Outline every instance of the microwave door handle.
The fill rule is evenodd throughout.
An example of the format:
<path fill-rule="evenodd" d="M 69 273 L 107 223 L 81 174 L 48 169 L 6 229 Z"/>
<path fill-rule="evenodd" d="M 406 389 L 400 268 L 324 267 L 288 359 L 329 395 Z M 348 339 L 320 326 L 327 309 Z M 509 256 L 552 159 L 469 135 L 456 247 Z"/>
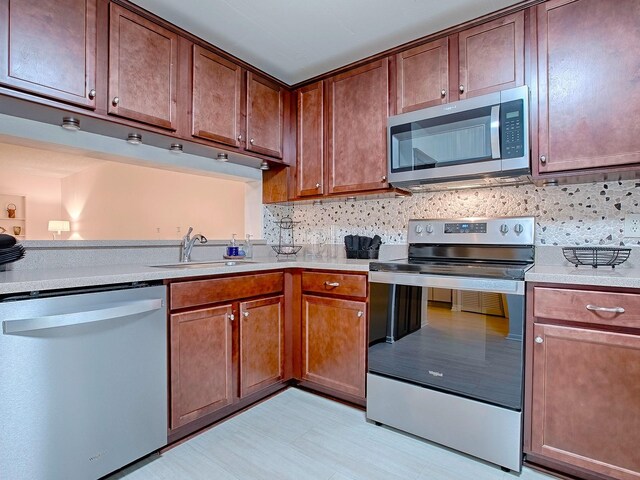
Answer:
<path fill-rule="evenodd" d="M 499 133 L 500 121 L 500 105 L 495 105 L 491 107 L 491 121 L 490 125 L 491 147 L 492 159 L 501 159 L 500 144 L 500 137 Z"/>

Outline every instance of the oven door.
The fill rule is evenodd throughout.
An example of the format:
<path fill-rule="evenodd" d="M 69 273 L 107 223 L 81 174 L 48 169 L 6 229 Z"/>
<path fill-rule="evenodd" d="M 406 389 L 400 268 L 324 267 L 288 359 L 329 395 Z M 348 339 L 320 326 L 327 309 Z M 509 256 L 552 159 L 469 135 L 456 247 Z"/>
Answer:
<path fill-rule="evenodd" d="M 523 359 L 523 340 L 525 309 L 524 281 L 386 272 L 370 272 L 370 327 L 368 361 L 370 373 L 449 393 L 518 411 L 522 409 Z"/>

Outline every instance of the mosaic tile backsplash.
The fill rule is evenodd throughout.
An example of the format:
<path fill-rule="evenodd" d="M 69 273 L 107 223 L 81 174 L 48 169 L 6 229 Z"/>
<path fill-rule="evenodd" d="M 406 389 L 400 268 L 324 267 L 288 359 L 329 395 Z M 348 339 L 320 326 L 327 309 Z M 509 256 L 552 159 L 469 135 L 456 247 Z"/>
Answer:
<path fill-rule="evenodd" d="M 542 187 L 527 185 L 416 194 L 411 197 L 326 203 L 322 205 L 296 205 L 290 206 L 264 205 L 264 238 L 271 244 L 278 243 L 278 225 L 274 222 L 287 215 L 298 223 L 295 228 L 295 243 L 309 244 L 321 239 L 326 243 L 341 243 L 346 234 L 380 235 L 385 244 L 406 244 L 406 226 L 410 218 L 452 218 L 459 217 L 536 216 L 536 245 L 623 246 L 640 245 L 640 240 L 624 238 L 624 216 L 629 213 L 640 213 L 640 181 L 617 181 L 612 182 Z"/>

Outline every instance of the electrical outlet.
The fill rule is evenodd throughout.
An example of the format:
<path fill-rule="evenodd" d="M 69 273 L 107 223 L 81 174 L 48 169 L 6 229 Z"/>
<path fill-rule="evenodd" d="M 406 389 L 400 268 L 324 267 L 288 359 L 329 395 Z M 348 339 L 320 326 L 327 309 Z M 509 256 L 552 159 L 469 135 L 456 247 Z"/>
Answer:
<path fill-rule="evenodd" d="M 624 227 L 624 237 L 631 238 L 640 238 L 640 214 L 628 214 L 625 216 Z"/>

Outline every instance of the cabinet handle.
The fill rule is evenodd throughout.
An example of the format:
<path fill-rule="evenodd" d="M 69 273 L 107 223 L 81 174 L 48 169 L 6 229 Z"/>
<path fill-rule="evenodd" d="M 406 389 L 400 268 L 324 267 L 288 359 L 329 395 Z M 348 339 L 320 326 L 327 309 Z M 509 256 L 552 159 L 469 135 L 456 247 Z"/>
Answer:
<path fill-rule="evenodd" d="M 382 183 L 383 182 L 386 182 L 387 178 L 386 174 L 385 176 L 384 174 L 381 178 Z"/>
<path fill-rule="evenodd" d="M 364 312 L 362 311 L 358 311 L 357 313 L 357 317 L 360 318 L 363 316 Z"/>
<path fill-rule="evenodd" d="M 324 283 L 326 287 L 328 287 L 335 288 L 340 286 L 340 283 L 338 282 L 333 282 L 325 281 Z"/>
<path fill-rule="evenodd" d="M 542 164 L 546 164 L 547 160 L 546 156 L 544 155 L 540 155 L 539 158 L 540 163 Z"/>
<path fill-rule="evenodd" d="M 238 135 L 237 139 L 239 140 L 237 141 L 242 141 L 243 137 L 241 133 L 240 135 Z"/>
<path fill-rule="evenodd" d="M 96 96 L 96 91 L 95 89 L 91 89 L 88 94 L 88 98 L 90 99 L 94 99 Z"/>
<path fill-rule="evenodd" d="M 462 85 L 459 85 L 459 91 L 460 93 L 464 93 L 465 89 L 464 85 L 460 84 Z"/>
<path fill-rule="evenodd" d="M 316 188 L 320 188 L 321 186 L 321 184 L 320 183 L 316 183 L 315 186 Z"/>
<path fill-rule="evenodd" d="M 254 145 L 252 144 L 254 144 L 254 140 L 252 137 L 250 140 L 250 144 Z"/>
<path fill-rule="evenodd" d="M 233 321 L 235 320 L 235 316 L 234 314 L 230 314 L 229 317 L 230 320 Z"/>
<path fill-rule="evenodd" d="M 248 311 L 245 311 L 244 310 L 243 315 L 245 318 L 249 316 L 249 312 Z"/>
<path fill-rule="evenodd" d="M 536 338 L 535 336 L 535 343 L 540 344 L 541 344 L 545 341 L 544 340 L 541 336 L 537 336 Z"/>
<path fill-rule="evenodd" d="M 440 93 L 441 93 L 441 97 L 443 97 L 443 99 L 446 95 L 446 90 L 444 89 L 442 89 Z"/>
<path fill-rule="evenodd" d="M 625 312 L 625 309 L 622 307 L 603 307 L 590 304 L 588 304 L 587 306 L 586 304 L 586 309 L 590 311 L 606 312 L 611 313 L 617 313 L 621 314 Z"/>
<path fill-rule="evenodd" d="M 117 106 L 119 103 L 119 96 L 118 98 L 117 96 L 113 98 L 112 102 L 113 106 Z"/>

